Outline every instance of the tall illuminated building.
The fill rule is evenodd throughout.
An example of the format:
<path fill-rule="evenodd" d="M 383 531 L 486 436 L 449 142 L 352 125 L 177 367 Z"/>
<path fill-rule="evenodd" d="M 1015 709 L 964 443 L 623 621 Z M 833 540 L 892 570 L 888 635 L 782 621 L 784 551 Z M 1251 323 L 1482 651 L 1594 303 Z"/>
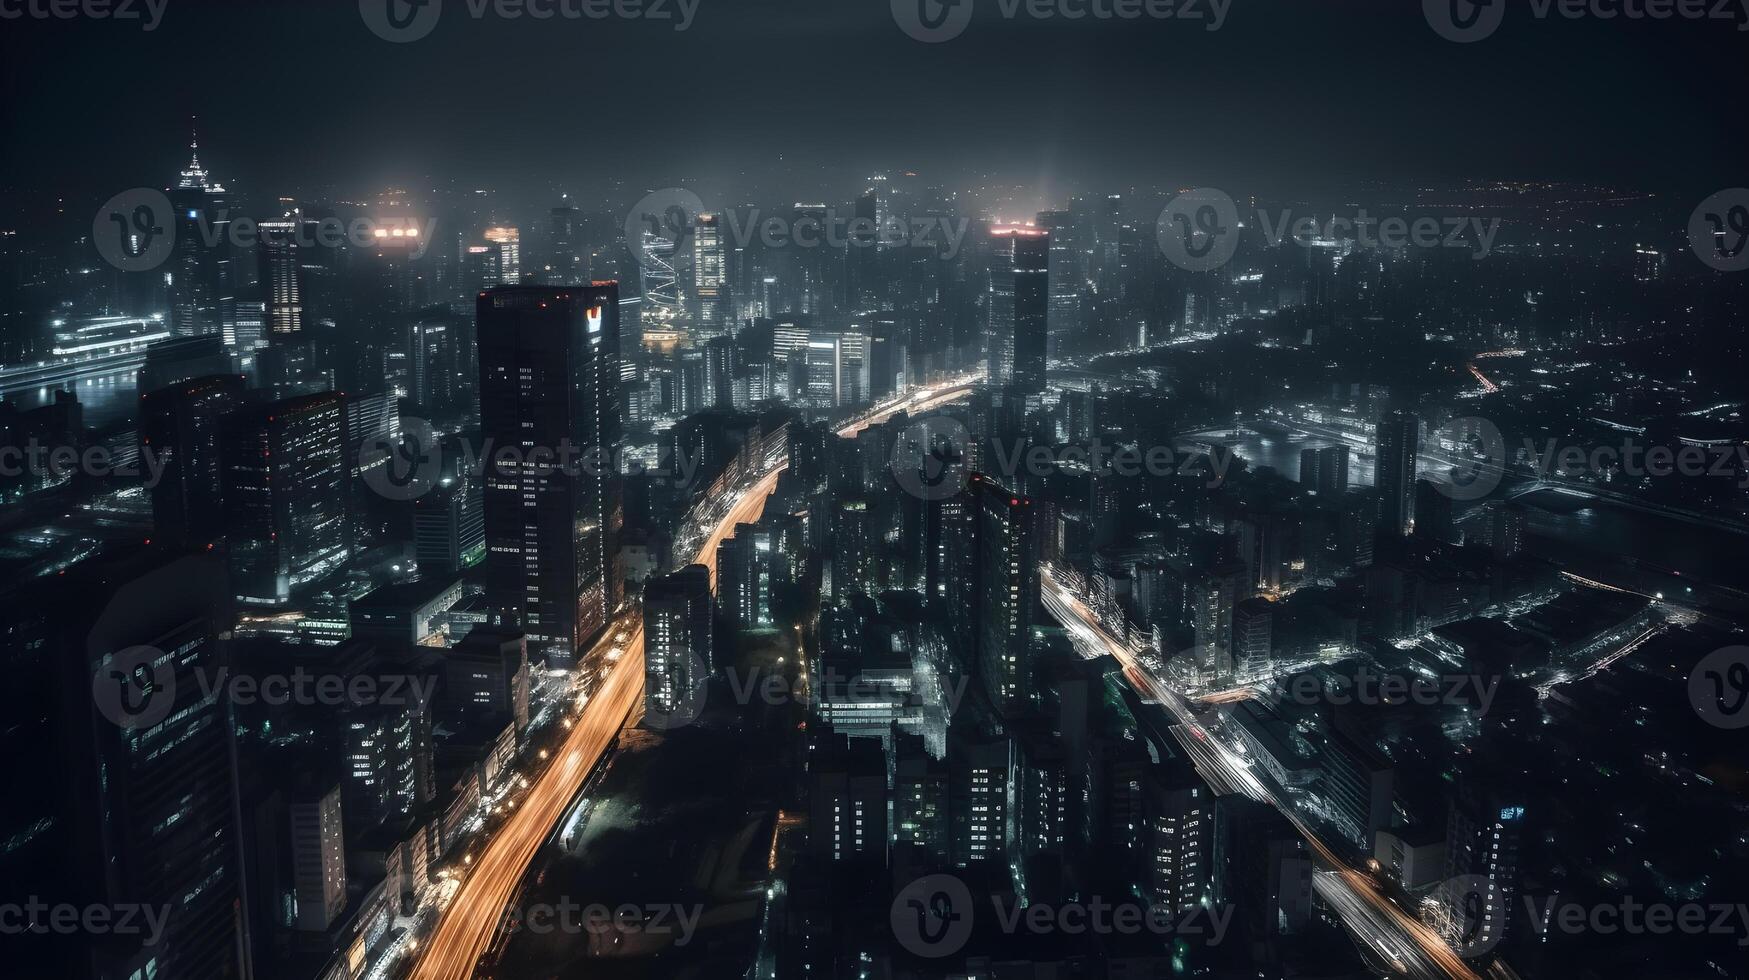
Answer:
<path fill-rule="evenodd" d="M 191 139 L 189 163 L 167 194 L 173 208 L 176 231 L 175 248 L 168 273 L 170 330 L 176 337 L 218 333 L 234 326 L 236 311 L 236 257 L 230 244 L 227 189 L 213 181 L 198 159 L 198 139 Z"/>
<path fill-rule="evenodd" d="M 474 244 L 466 247 L 461 254 L 462 282 L 471 295 L 505 284 L 506 280 L 503 273 L 503 250 L 496 245 Z"/>
<path fill-rule="evenodd" d="M 739 628 L 767 628 L 773 624 L 772 592 L 781 555 L 778 546 L 778 534 L 774 528 L 756 524 L 737 524 L 733 538 L 725 539 L 717 549 L 717 568 L 720 600 L 724 617 Z"/>
<path fill-rule="evenodd" d="M 224 534 L 221 486 L 220 437 L 223 416 L 243 405 L 247 385 L 241 376 L 229 374 L 199 377 L 141 395 L 140 428 L 142 453 L 161 467 L 159 478 L 151 487 L 154 534 L 165 541 L 183 544 L 214 541 Z"/>
<path fill-rule="evenodd" d="M 991 231 L 995 245 L 990 278 L 990 291 L 986 337 L 986 363 L 989 379 L 998 386 L 1011 386 L 1026 394 L 1043 393 L 1045 381 L 1049 295 L 1050 236 L 1036 228 L 1002 228 Z"/>
<path fill-rule="evenodd" d="M 1244 565 L 1236 561 L 1224 561 L 1192 581 L 1187 599 L 1195 645 L 1193 655 L 1197 676 L 1205 685 L 1234 678 L 1237 666 L 1233 647 L 1235 610 L 1239 602 L 1248 597 L 1251 590 L 1246 587 L 1247 574 Z"/>
<path fill-rule="evenodd" d="M 1030 655 L 1035 607 L 1039 600 L 1039 564 L 1035 555 L 1033 502 L 976 473 L 968 488 L 972 495 L 976 538 L 975 553 L 977 640 L 977 669 L 991 702 L 1004 708 L 1028 706 L 1033 698 L 1033 663 Z"/>
<path fill-rule="evenodd" d="M 1337 444 L 1323 447 L 1302 449 L 1300 455 L 1299 482 L 1305 490 L 1316 493 L 1323 497 L 1336 497 L 1346 492 L 1349 484 L 1350 451 L 1346 445 Z"/>
<path fill-rule="evenodd" d="M 269 343 L 276 343 L 303 332 L 303 316 L 302 273 L 298 237 L 299 222 L 294 217 L 288 220 L 259 222 L 258 253 Z"/>
<path fill-rule="evenodd" d="M 722 329 L 726 306 L 726 269 L 720 214 L 700 214 L 697 219 L 692 242 L 693 254 L 692 268 L 695 318 L 700 333 L 708 336 Z"/>
<path fill-rule="evenodd" d="M 284 400 L 234 413 L 224 420 L 221 451 L 224 510 L 233 586 L 240 601 L 274 606 L 289 601 L 293 589 L 341 566 L 349 556 L 352 543 L 347 506 L 351 457 L 346 445 L 346 397 L 330 392 Z"/>
<path fill-rule="evenodd" d="M 583 220 L 582 211 L 565 203 L 551 209 L 549 220 L 548 253 L 544 282 L 557 285 L 579 284 L 585 281 L 588 274 L 588 257 L 581 241 Z"/>
<path fill-rule="evenodd" d="M 1080 253 L 1074 212 L 1068 211 L 1043 211 L 1038 213 L 1036 223 L 1049 236 L 1047 333 L 1052 354 L 1081 333 L 1082 314 L 1081 305 L 1086 276 L 1084 255 Z"/>
<path fill-rule="evenodd" d="M 1185 759 L 1170 759 L 1150 767 L 1146 772 L 1143 807 L 1146 817 L 1147 888 L 1153 908 L 1177 915 L 1198 906 L 1204 898 L 1211 877 L 1214 822 L 1214 797 Z"/>
<path fill-rule="evenodd" d="M 1519 855 L 1526 813 L 1522 797 L 1475 777 L 1460 778 L 1457 792 L 1451 799 L 1447 819 L 1445 881 L 1432 895 L 1438 903 L 1434 922 L 1444 937 L 1458 949 L 1492 950 L 1506 937 L 1519 885 Z"/>
<path fill-rule="evenodd" d="M 521 452 L 494 455 L 486 465 L 484 496 L 487 601 L 506 621 L 524 629 L 531 647 L 557 664 L 571 664 L 578 650 L 606 627 L 619 599 L 619 578 L 615 566 L 623 508 L 615 466 L 621 442 L 618 284 L 598 281 L 588 286 L 504 286 L 481 293 L 477 301 L 481 431 L 485 441 Z M 570 465 L 554 463 L 563 453 Z"/>
<path fill-rule="evenodd" d="M 1399 410 L 1391 412 L 1381 419 L 1377 426 L 1375 482 L 1378 495 L 1379 517 L 1378 527 L 1381 534 L 1404 537 L 1412 530 L 1415 518 L 1415 481 L 1420 442 L 1420 420 L 1414 413 Z"/>
<path fill-rule="evenodd" d="M 660 717 L 679 717 L 689 708 L 696 686 L 703 683 L 710 659 L 713 611 L 710 570 L 704 565 L 690 565 L 669 575 L 652 578 L 647 582 L 644 598 L 645 692 L 646 713 Z"/>
<path fill-rule="evenodd" d="M 498 268 L 502 284 L 513 285 L 521 282 L 520 232 L 516 227 L 488 227 L 483 234 L 484 239 L 498 251 Z"/>
<path fill-rule="evenodd" d="M 954 866 L 961 867 L 1005 859 L 1012 797 L 1010 790 L 1011 749 L 1007 737 L 977 731 L 955 722 L 949 729 L 947 749 L 951 852 Z"/>
<path fill-rule="evenodd" d="M 187 556 L 164 547 L 120 547 L 69 568 L 65 574 L 0 590 L 7 613 L 0 646 L 14 681 L 33 693 L 0 731 L 16 787 L 4 812 L 14 830 L 0 849 L 0 873 L 11 902 L 33 901 L 86 908 L 167 910 L 160 936 L 143 927 L 102 936 L 66 929 L 8 936 L 6 976 L 123 980 L 150 977 L 203 977 L 230 980 L 251 976 L 245 918 L 238 913 L 245 881 L 236 821 L 238 797 L 233 701 L 207 689 L 229 666 L 228 640 L 234 619 L 222 560 L 212 555 Z M 25 917 L 14 904 L 6 932 L 23 933 Z"/>

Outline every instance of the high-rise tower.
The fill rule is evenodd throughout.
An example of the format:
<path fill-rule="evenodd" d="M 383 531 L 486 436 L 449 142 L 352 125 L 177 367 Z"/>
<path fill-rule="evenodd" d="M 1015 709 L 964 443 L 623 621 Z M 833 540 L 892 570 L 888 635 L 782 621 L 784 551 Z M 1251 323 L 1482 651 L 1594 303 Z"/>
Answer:
<path fill-rule="evenodd" d="M 579 648 L 605 628 L 618 601 L 617 540 L 624 513 L 615 466 L 621 440 L 618 285 L 611 281 L 582 286 L 503 286 L 480 293 L 477 304 L 482 436 L 498 448 L 486 468 L 484 493 L 487 599 L 500 616 L 524 629 L 532 650 L 540 649 L 558 664 L 570 664 Z"/>

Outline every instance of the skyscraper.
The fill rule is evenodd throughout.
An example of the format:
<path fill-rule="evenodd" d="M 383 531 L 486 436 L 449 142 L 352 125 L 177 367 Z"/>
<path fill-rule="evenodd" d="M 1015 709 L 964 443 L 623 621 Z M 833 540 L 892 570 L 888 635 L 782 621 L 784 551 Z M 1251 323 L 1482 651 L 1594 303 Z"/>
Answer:
<path fill-rule="evenodd" d="M 271 343 L 279 343 L 302 332 L 303 326 L 302 274 L 298 238 L 299 223 L 294 215 L 286 220 L 260 222 L 258 252 L 260 266 L 259 275 L 265 304 L 266 324 Z"/>
<path fill-rule="evenodd" d="M 487 242 L 496 247 L 498 254 L 498 268 L 502 284 L 513 285 L 522 282 L 521 269 L 520 234 L 518 227 L 490 227 L 484 231 L 483 236 Z"/>
<path fill-rule="evenodd" d="M 1143 808 L 1146 816 L 1147 889 L 1154 908 L 1179 914 L 1197 905 L 1203 898 L 1211 878 L 1214 819 L 1214 798 L 1187 760 L 1173 757 L 1148 768 L 1145 779 Z"/>
<path fill-rule="evenodd" d="M 720 214 L 700 214 L 697 219 L 692 243 L 693 255 L 692 265 L 694 312 L 699 333 L 705 336 L 713 335 L 722 329 L 727 306 L 725 293 L 727 281 Z"/>
<path fill-rule="evenodd" d="M 1233 612 L 1233 655 L 1236 670 L 1247 680 L 1268 677 L 1271 667 L 1273 603 L 1259 597 L 1236 603 Z"/>
<path fill-rule="evenodd" d="M 13 591 L 3 596 L 9 613 L 0 643 L 15 676 L 33 692 L 31 709 L 15 713 L 0 736 L 20 780 L 7 806 L 7 820 L 27 828 L 0 850 L 0 876 L 12 898 L 110 908 L 169 909 L 160 937 L 145 929 L 107 936 L 35 934 L 9 937 L 7 976 L 89 978 L 249 976 L 244 925 L 237 908 L 243 885 L 235 815 L 238 797 L 232 702 L 207 688 L 230 667 L 228 639 L 233 618 L 223 562 L 211 556 L 177 557 L 159 548 L 123 547 L 44 582 L 47 588 Z"/>
<path fill-rule="evenodd" d="M 1044 390 L 1047 340 L 1050 235 L 1033 227 L 994 229 L 995 254 L 992 259 L 990 297 L 986 335 L 986 362 L 991 382 L 1004 386 L 1012 385 L 1023 393 L 1040 393 Z"/>
<path fill-rule="evenodd" d="M 549 219 L 548 252 L 544 281 L 554 285 L 581 285 L 588 275 L 588 259 L 581 239 L 582 211 L 567 204 L 562 204 L 551 209 Z"/>
<path fill-rule="evenodd" d="M 190 139 L 191 160 L 167 195 L 175 212 L 176 235 L 174 255 L 168 278 L 171 332 L 178 337 L 218 333 L 234 325 L 236 313 L 236 267 L 228 229 L 229 221 L 226 189 L 212 180 L 198 159 L 198 140 Z"/>
<path fill-rule="evenodd" d="M 772 626 L 772 591 L 780 556 L 775 529 L 766 526 L 742 523 L 736 526 L 734 537 L 722 541 L 717 550 L 718 593 L 725 618 L 740 628 L 763 628 Z"/>
<path fill-rule="evenodd" d="M 1485 951 L 1493 949 L 1503 939 L 1508 928 L 1518 886 L 1520 841 L 1523 836 L 1526 810 L 1517 797 L 1477 779 L 1466 777 L 1460 781 L 1457 794 L 1451 800 L 1448 818 L 1445 881 L 1438 891 L 1440 931 L 1460 953 L 1471 949 Z"/>
<path fill-rule="evenodd" d="M 1415 481 L 1417 460 L 1419 452 L 1419 418 L 1413 413 L 1399 410 L 1391 412 L 1382 418 L 1377 426 L 1375 483 L 1379 498 L 1379 533 L 1400 537 L 1408 535 L 1412 529 L 1415 517 Z"/>
<path fill-rule="evenodd" d="M 342 794 L 340 785 L 322 783 L 300 791 L 287 805 L 293 885 L 296 902 L 295 928 L 301 931 L 326 932 L 340 916 L 346 905 L 347 878 L 345 869 Z"/>
<path fill-rule="evenodd" d="M 532 652 L 538 649 L 556 664 L 572 664 L 577 651 L 606 626 L 618 602 L 617 540 L 624 513 L 615 466 L 620 445 L 618 284 L 600 281 L 589 286 L 503 286 L 479 294 L 477 305 L 482 438 L 516 453 L 497 453 L 487 462 L 484 492 L 487 600 L 494 610 L 527 633 Z"/>
<path fill-rule="evenodd" d="M 952 854 L 954 865 L 962 867 L 981 862 L 1000 860 L 1005 856 L 1010 809 L 1009 800 L 1010 749 L 1007 737 L 972 731 L 957 723 L 949 728 L 948 753 Z"/>
<path fill-rule="evenodd" d="M 645 684 L 646 714 L 660 718 L 682 718 L 691 708 L 694 691 L 706 680 L 702 672 L 708 670 L 712 632 L 713 602 L 710 571 L 705 565 L 691 565 L 668 575 L 649 579 L 644 595 Z"/>
<path fill-rule="evenodd" d="M 994 704 L 1007 707 L 1029 704 L 1033 695 L 1032 665 L 1030 654 L 1033 621 L 1039 593 L 1039 571 L 1034 546 L 1034 516 L 1032 500 L 1015 494 L 983 476 L 968 484 L 974 496 L 974 518 L 977 523 L 976 570 L 977 663 L 985 690 Z"/>
<path fill-rule="evenodd" d="M 1233 645 L 1233 613 L 1241 597 L 1251 592 L 1245 586 L 1246 568 L 1238 561 L 1227 561 L 1219 564 L 1194 582 L 1188 601 L 1195 640 L 1194 656 L 1197 674 L 1202 683 L 1209 684 L 1232 678 L 1236 669 Z"/>
<path fill-rule="evenodd" d="M 1054 355 L 1067 343 L 1075 342 L 1082 330 L 1082 293 L 1085 283 L 1084 257 L 1078 250 L 1075 215 L 1069 211 L 1044 211 L 1037 214 L 1037 225 L 1048 234 L 1049 249 L 1047 332 L 1049 341 L 1048 354 Z"/>
<path fill-rule="evenodd" d="M 196 378 L 141 395 L 140 435 L 142 453 L 162 467 L 158 481 L 151 487 L 154 533 L 167 542 L 185 544 L 216 540 L 224 533 L 221 486 L 220 435 L 222 417 L 242 404 L 247 384 L 241 376 L 225 374 Z"/>
<path fill-rule="evenodd" d="M 346 448 L 345 395 L 332 392 L 289 399 L 235 413 L 226 419 L 222 438 L 223 501 L 233 584 L 240 601 L 278 605 L 290 600 L 292 589 L 339 567 L 349 557 L 352 540 L 348 524 L 347 500 L 351 457 Z"/>
<path fill-rule="evenodd" d="M 1321 496 L 1338 496 L 1348 489 L 1350 452 L 1346 445 L 1336 444 L 1330 446 L 1302 449 L 1300 455 L 1299 481 L 1302 487 Z"/>

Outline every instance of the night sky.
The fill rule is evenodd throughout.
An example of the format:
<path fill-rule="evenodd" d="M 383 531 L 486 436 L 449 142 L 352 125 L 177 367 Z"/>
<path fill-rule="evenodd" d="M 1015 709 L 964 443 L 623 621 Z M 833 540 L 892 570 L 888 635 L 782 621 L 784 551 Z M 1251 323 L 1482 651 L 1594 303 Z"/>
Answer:
<path fill-rule="evenodd" d="M 1416 0 L 1234 0 L 1221 31 L 1205 31 L 1206 21 L 1004 21 L 995 0 L 979 0 L 970 28 L 950 43 L 922 44 L 899 31 L 886 0 L 700 0 L 691 30 L 645 21 L 472 19 L 465 0 L 450 0 L 429 38 L 393 45 L 368 32 L 355 0 L 169 0 L 161 26 L 149 33 L 120 22 L 0 21 L 8 90 L 4 178 L 14 190 L 115 189 L 170 180 L 185 158 L 187 117 L 199 115 L 206 163 L 220 178 L 263 194 L 334 184 L 360 188 L 427 175 L 527 190 L 531 196 L 612 175 L 641 185 L 754 177 L 794 187 L 883 168 L 912 168 L 951 182 L 979 175 L 1059 191 L 1127 182 L 1304 188 L 1351 182 L 1475 178 L 1589 180 L 1682 194 L 1745 183 L 1742 79 L 1749 39 L 1733 22 L 1537 21 L 1515 0 L 1499 33 L 1482 43 L 1458 46 L 1435 35 Z"/>

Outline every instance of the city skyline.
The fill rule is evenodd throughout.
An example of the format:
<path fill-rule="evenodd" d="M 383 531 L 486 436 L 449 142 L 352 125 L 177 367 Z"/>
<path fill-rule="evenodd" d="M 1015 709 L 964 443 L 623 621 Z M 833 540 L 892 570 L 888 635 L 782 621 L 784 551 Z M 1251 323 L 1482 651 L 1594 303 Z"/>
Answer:
<path fill-rule="evenodd" d="M 0 0 L 9 79 L 0 200 L 0 713 L 0 949 L 20 980 L 500 980 L 659 976 L 885 980 L 1174 977 L 1459 980 L 1749 980 L 1749 569 L 1749 190 L 1732 81 L 1749 36 L 1749 0 L 1435 0 L 1374 6 L 1259 0 L 747 0 L 262 0 Z"/>

